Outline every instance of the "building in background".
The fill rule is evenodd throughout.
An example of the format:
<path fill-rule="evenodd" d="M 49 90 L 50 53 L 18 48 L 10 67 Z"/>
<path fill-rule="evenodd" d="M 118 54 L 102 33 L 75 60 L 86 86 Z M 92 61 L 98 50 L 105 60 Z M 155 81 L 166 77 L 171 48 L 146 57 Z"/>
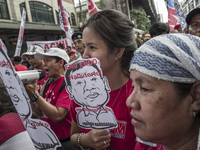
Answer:
<path fill-rule="evenodd" d="M 195 8 L 200 7 L 200 0 L 183 0 L 180 4 L 182 8 L 184 14 L 186 17 L 188 13 Z"/>
<path fill-rule="evenodd" d="M 18 37 L 21 20 L 21 16 L 23 8 L 25 8 L 27 14 L 26 19 L 24 34 L 24 38 L 22 48 L 22 52 L 26 51 L 27 47 L 26 46 L 26 41 L 46 41 L 57 40 L 65 36 L 64 31 L 59 27 L 58 7 L 57 0 L 20 0 L 0 0 L 0 37 L 5 44 L 8 50 L 8 55 L 13 57 Z M 73 0 L 63 0 L 63 4 L 69 14 L 69 19 L 71 26 L 75 31 L 79 30 L 77 20 L 76 13 Z"/>

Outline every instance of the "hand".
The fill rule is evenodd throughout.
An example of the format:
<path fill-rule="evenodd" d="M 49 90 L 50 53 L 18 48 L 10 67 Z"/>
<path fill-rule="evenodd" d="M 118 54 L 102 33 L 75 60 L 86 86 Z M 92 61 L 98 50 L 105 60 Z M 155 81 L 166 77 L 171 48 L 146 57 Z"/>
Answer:
<path fill-rule="evenodd" d="M 97 150 L 103 150 L 101 149 L 105 150 L 110 144 L 111 139 L 110 139 L 111 137 L 110 132 L 107 128 L 106 130 L 104 129 L 92 129 L 91 131 L 86 134 L 83 142 L 87 142 L 86 143 L 82 145 L 88 144 L 87 148 L 88 147 L 91 147 Z"/>
<path fill-rule="evenodd" d="M 33 95 L 38 93 L 37 85 L 37 81 L 36 79 L 33 83 L 24 85 L 25 88 L 29 96 L 30 97 L 34 96 Z"/>

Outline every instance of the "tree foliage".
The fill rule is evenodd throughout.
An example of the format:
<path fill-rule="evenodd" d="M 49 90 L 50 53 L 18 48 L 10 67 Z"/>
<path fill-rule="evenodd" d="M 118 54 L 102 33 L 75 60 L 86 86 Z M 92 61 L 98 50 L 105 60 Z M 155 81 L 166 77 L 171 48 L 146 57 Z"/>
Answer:
<path fill-rule="evenodd" d="M 148 17 L 147 16 L 146 11 L 145 13 L 144 9 L 136 10 L 138 9 L 132 9 L 130 12 L 131 20 L 134 20 L 135 26 L 135 27 L 144 31 L 150 30 L 149 29 L 151 25 L 151 23 Z"/>
<path fill-rule="evenodd" d="M 98 9 L 102 10 L 102 4 L 101 0 L 97 2 L 95 2 L 95 3 Z"/>

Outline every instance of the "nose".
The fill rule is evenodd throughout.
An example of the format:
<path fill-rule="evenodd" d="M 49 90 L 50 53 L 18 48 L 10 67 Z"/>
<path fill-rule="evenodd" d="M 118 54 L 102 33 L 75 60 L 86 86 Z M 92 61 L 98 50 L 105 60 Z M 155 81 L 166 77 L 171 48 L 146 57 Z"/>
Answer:
<path fill-rule="evenodd" d="M 139 101 L 136 96 L 134 89 L 133 91 L 129 97 L 128 98 L 126 102 L 127 107 L 131 108 L 132 109 L 139 110 L 141 108 L 140 105 Z"/>
<path fill-rule="evenodd" d="M 90 82 L 84 81 L 85 83 L 84 90 L 86 91 L 90 91 L 94 89 L 94 87 L 92 83 Z"/>
<path fill-rule="evenodd" d="M 82 57 L 85 59 L 91 58 L 89 51 L 86 47 L 85 49 Z"/>

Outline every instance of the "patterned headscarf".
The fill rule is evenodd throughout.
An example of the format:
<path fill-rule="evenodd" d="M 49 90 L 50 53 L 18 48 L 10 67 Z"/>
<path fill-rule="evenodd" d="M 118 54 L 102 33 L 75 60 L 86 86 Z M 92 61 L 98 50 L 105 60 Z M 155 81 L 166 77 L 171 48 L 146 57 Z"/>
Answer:
<path fill-rule="evenodd" d="M 187 34 L 182 34 L 179 33 L 175 34 L 167 34 L 155 37 L 146 42 L 135 52 L 134 56 L 131 61 L 130 66 L 130 70 L 133 69 L 145 74 L 156 78 L 174 82 L 188 83 L 192 83 L 200 79 L 200 39 L 199 37 Z"/>

